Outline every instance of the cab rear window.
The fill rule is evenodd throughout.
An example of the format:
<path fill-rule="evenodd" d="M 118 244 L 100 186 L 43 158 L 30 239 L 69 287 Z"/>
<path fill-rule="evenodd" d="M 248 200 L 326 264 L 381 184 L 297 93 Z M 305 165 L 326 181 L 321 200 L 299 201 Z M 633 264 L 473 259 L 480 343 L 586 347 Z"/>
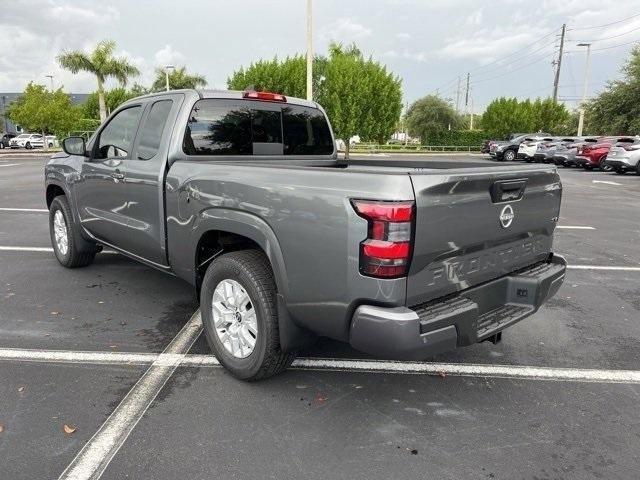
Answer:
<path fill-rule="evenodd" d="M 257 156 L 272 155 L 331 155 L 334 150 L 332 135 L 324 114 L 319 109 L 293 105 L 241 100 L 213 99 L 204 99 L 197 102 L 192 109 L 186 130 L 183 145 L 184 152 L 189 155 L 253 155 Z"/>

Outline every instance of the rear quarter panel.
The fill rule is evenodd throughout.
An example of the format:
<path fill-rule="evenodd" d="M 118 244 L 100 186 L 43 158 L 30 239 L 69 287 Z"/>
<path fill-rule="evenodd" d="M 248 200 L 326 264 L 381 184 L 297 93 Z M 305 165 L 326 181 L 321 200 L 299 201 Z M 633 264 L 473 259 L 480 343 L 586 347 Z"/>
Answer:
<path fill-rule="evenodd" d="M 262 247 L 270 258 L 279 292 L 283 294 L 292 319 L 300 326 L 312 329 L 317 334 L 347 340 L 350 320 L 353 310 L 362 303 L 393 306 L 405 304 L 406 298 L 406 279 L 381 280 L 362 276 L 359 272 L 359 243 L 367 237 L 367 222 L 356 215 L 350 203 L 351 198 L 402 200 L 414 200 L 410 177 L 405 174 L 379 174 L 318 167 L 293 167 L 227 162 L 180 161 L 173 164 L 168 174 L 166 195 L 168 246 L 172 268 L 177 275 L 193 283 L 195 279 L 195 252 L 200 238 L 208 230 L 231 231 L 251 238 Z"/>

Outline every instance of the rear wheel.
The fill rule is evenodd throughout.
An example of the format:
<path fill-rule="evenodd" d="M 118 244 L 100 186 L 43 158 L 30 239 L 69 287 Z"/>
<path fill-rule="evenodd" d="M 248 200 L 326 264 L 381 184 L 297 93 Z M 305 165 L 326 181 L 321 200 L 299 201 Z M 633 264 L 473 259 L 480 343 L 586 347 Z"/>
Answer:
<path fill-rule="evenodd" d="M 614 169 L 616 173 L 622 175 L 626 173 L 627 172 L 623 169 L 619 167 L 618 167 Z"/>
<path fill-rule="evenodd" d="M 25 144 L 25 148 L 29 150 L 33 148 L 33 147 L 30 142 L 28 142 Z"/>
<path fill-rule="evenodd" d="M 516 152 L 513 150 L 509 149 L 504 152 L 503 157 L 504 161 L 514 161 L 516 157 Z"/>
<path fill-rule="evenodd" d="M 601 157 L 598 163 L 600 170 L 605 172 L 612 171 L 612 167 L 607 164 L 606 161 L 606 155 L 602 157 Z"/>
<path fill-rule="evenodd" d="M 639 160 L 636 166 L 636 172 L 639 176 L 640 174 L 640 162 Z"/>
<path fill-rule="evenodd" d="M 285 370 L 295 358 L 295 353 L 283 353 L 280 346 L 276 294 L 276 287 L 272 271 L 267 258 L 260 250 L 247 250 L 225 254 L 219 257 L 210 264 L 203 280 L 201 294 L 201 309 L 204 328 L 208 342 L 217 359 L 230 373 L 241 380 L 252 381 L 268 378 Z"/>
<path fill-rule="evenodd" d="M 74 268 L 86 266 L 92 263 L 98 250 L 96 245 L 83 239 L 76 230 L 70 208 L 65 195 L 55 197 L 50 206 L 49 222 L 51 242 L 54 250 L 54 253 L 60 264 L 68 268 Z"/>

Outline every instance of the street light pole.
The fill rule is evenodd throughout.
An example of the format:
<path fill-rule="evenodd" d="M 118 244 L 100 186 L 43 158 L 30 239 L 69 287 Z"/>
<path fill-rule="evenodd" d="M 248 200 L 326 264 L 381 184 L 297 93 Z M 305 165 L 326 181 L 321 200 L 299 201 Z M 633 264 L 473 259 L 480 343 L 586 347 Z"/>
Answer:
<path fill-rule="evenodd" d="M 306 86 L 307 100 L 312 101 L 313 99 L 313 48 L 312 41 L 313 21 L 312 0 L 307 0 L 307 47 L 306 70 Z"/>
<path fill-rule="evenodd" d="M 584 47 L 585 45 L 587 48 L 587 52 L 583 84 L 583 91 L 581 103 L 579 111 L 579 122 L 577 134 L 578 136 L 582 136 L 583 132 L 585 109 L 585 105 L 587 93 L 588 85 L 588 80 L 590 65 L 590 51 L 591 43 L 580 43 L 576 46 Z"/>
<path fill-rule="evenodd" d="M 173 69 L 176 67 L 172 65 L 166 65 L 165 68 L 165 75 L 166 87 L 166 91 L 168 91 L 170 90 L 169 79 L 169 69 Z"/>
<path fill-rule="evenodd" d="M 54 84 L 53 80 L 54 76 L 52 75 L 45 75 L 45 77 L 50 79 L 51 90 L 53 93 L 54 88 Z"/>

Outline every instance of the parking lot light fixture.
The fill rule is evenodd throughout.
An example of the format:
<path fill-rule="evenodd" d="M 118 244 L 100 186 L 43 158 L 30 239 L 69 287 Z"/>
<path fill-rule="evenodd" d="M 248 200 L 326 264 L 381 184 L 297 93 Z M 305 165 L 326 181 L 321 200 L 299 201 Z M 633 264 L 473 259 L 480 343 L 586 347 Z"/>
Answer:
<path fill-rule="evenodd" d="M 165 73 L 166 87 L 166 91 L 168 91 L 170 90 L 169 79 L 169 70 L 171 69 L 175 69 L 175 66 L 173 65 L 165 65 Z"/>
<path fill-rule="evenodd" d="M 578 136 L 582 136 L 583 132 L 585 109 L 585 105 L 587 93 L 588 83 L 588 79 L 590 64 L 590 51 L 591 43 L 580 43 L 576 45 L 579 47 L 587 47 L 587 52 L 583 84 L 583 92 L 580 106 L 579 111 L 579 122 L 577 134 Z"/>

